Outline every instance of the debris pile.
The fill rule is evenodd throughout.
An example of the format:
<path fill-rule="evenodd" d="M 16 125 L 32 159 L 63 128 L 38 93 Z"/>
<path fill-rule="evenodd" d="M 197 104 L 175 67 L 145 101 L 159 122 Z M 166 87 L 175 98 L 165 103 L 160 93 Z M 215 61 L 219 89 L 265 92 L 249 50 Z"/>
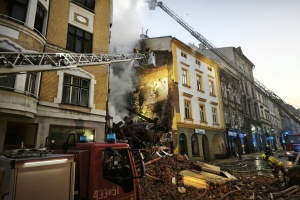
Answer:
<path fill-rule="evenodd" d="M 254 172 L 243 173 L 231 172 L 229 173 L 237 178 L 226 181 L 213 181 L 206 177 L 206 188 L 198 188 L 189 186 L 184 183 L 184 176 L 180 173 L 185 170 L 189 170 L 198 172 L 201 171 L 201 166 L 196 162 L 188 160 L 187 157 L 179 155 L 174 155 L 165 157 L 153 159 L 153 160 L 146 163 L 146 170 L 147 174 L 145 178 L 141 180 L 143 191 L 143 199 L 148 200 L 188 200 L 204 199 L 225 200 L 258 199 L 278 199 L 283 200 L 288 199 L 292 199 L 291 195 L 297 196 L 294 194 L 286 195 L 290 192 L 296 192 L 300 190 L 296 188 L 291 189 L 286 192 L 281 192 L 285 190 L 283 182 L 275 179 L 269 172 L 264 175 L 258 175 Z"/>

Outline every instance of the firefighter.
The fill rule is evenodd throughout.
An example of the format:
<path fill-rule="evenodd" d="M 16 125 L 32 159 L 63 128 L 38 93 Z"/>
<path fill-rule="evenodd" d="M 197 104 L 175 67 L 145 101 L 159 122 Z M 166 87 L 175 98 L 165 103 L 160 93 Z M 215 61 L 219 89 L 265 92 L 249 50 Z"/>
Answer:
<path fill-rule="evenodd" d="M 265 152 L 265 154 L 269 156 L 273 156 L 273 154 L 272 150 L 269 145 L 266 145 Z"/>
<path fill-rule="evenodd" d="M 285 169 L 283 163 L 274 157 L 269 155 L 263 154 L 262 153 L 261 158 L 266 161 L 269 167 L 270 167 L 275 178 L 279 178 L 279 171 L 281 171 L 285 178 L 288 174 Z"/>

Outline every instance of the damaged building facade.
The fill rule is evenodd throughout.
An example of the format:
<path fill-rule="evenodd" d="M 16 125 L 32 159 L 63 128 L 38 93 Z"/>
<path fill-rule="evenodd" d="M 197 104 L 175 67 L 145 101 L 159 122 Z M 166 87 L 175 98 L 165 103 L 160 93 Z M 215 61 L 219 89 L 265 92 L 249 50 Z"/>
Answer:
<path fill-rule="evenodd" d="M 220 88 L 219 86 L 218 65 L 214 62 L 172 36 L 152 38 L 141 39 L 141 49 L 150 48 L 156 55 L 156 69 L 140 70 L 141 82 L 137 89 L 139 98 L 138 109 L 142 114 L 150 118 L 156 117 L 162 120 L 167 125 L 167 129 L 172 131 L 173 142 L 172 146 L 175 153 L 184 154 L 188 155 L 191 160 L 209 160 L 224 156 L 226 153 L 226 143 L 224 122 Z"/>

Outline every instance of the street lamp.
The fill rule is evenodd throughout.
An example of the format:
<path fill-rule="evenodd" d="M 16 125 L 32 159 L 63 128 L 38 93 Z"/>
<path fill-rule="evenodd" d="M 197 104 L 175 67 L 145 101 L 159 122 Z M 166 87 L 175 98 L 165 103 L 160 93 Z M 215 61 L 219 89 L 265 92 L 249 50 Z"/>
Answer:
<path fill-rule="evenodd" d="M 112 133 L 113 125 L 113 117 L 112 117 L 108 115 L 107 117 L 106 115 L 106 124 L 108 128 L 109 132 L 107 133 L 106 140 L 109 143 L 116 143 L 116 137 L 115 133 Z"/>
<path fill-rule="evenodd" d="M 238 148 L 239 160 L 242 160 L 241 154 L 242 154 L 241 142 L 238 131 L 238 125 L 236 124 L 235 123 L 234 128 L 235 129 L 237 136 L 237 144 Z"/>
<path fill-rule="evenodd" d="M 106 119 L 107 126 L 108 128 L 108 132 L 111 133 L 112 133 L 113 123 L 113 117 L 109 116 L 107 116 Z"/>

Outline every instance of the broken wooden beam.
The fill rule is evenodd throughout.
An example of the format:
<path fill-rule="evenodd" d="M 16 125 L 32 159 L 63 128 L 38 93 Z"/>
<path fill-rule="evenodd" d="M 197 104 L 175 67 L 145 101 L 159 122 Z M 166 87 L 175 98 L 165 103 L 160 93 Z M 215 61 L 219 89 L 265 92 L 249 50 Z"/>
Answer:
<path fill-rule="evenodd" d="M 294 193 L 300 190 L 299 186 L 298 185 L 294 185 L 296 186 L 293 186 L 285 190 L 275 193 L 270 193 L 270 196 L 272 200 L 274 200 L 276 198 L 281 197 L 288 194 L 289 192 L 289 194 Z"/>

